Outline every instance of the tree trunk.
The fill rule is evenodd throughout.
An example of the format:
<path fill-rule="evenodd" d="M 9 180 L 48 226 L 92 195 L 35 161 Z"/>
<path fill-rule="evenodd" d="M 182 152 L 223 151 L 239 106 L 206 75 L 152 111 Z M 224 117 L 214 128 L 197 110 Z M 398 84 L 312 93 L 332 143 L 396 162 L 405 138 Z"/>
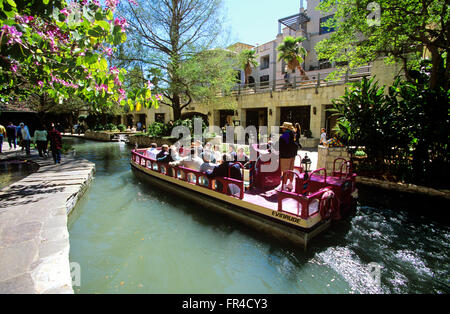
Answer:
<path fill-rule="evenodd" d="M 438 86 L 438 82 L 440 69 L 441 61 L 441 57 L 439 53 L 438 48 L 434 46 L 429 46 L 428 48 L 431 54 L 432 68 L 430 79 L 430 88 L 435 90 Z"/>
<path fill-rule="evenodd" d="M 181 119 L 181 111 L 182 113 L 180 99 L 179 95 L 173 95 L 172 108 L 173 109 L 174 121 Z"/>

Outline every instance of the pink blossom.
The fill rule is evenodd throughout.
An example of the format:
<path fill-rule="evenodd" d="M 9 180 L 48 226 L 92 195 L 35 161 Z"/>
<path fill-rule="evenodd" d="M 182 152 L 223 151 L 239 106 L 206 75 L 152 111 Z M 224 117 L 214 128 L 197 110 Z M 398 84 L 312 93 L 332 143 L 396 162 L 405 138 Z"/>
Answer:
<path fill-rule="evenodd" d="M 25 16 L 16 15 L 15 19 L 16 19 L 17 22 L 23 24 L 27 24 L 33 21 L 35 17 L 29 16 L 23 15 Z"/>
<path fill-rule="evenodd" d="M 38 85 L 39 87 L 43 87 L 44 84 L 43 81 L 38 81 Z"/>
<path fill-rule="evenodd" d="M 163 95 L 161 94 L 157 94 L 156 97 L 157 100 L 160 101 L 163 99 Z"/>
<path fill-rule="evenodd" d="M 70 11 L 65 8 L 63 9 L 62 10 L 61 8 L 60 13 L 66 16 L 67 17 L 70 13 Z"/>
<path fill-rule="evenodd" d="M 107 7 L 113 11 L 115 10 L 120 1 L 121 0 L 105 0 L 105 3 Z"/>
<path fill-rule="evenodd" d="M 111 57 L 113 53 L 113 52 L 112 48 L 104 48 L 103 52 L 109 57 Z"/>
<path fill-rule="evenodd" d="M 126 27 L 128 26 L 127 22 L 125 18 L 122 19 L 116 18 L 114 22 L 115 27 L 116 26 L 120 26 L 121 27 L 121 31 L 124 32 Z"/>
<path fill-rule="evenodd" d="M 11 71 L 15 73 L 17 72 L 18 68 L 19 67 L 15 64 L 12 64 L 11 67 Z"/>
<path fill-rule="evenodd" d="M 155 86 L 150 82 L 152 81 L 148 81 L 147 84 L 147 88 L 149 89 L 151 89 Z"/>
<path fill-rule="evenodd" d="M 132 3 L 132 4 L 137 6 L 139 4 L 134 0 L 128 0 L 128 2 Z"/>
<path fill-rule="evenodd" d="M 2 28 L 3 33 L 10 37 L 9 41 L 6 43 L 9 45 L 16 43 L 21 44 L 22 42 L 21 38 L 20 38 L 22 35 L 22 33 L 17 31 L 15 27 L 13 26 L 4 25 Z"/>

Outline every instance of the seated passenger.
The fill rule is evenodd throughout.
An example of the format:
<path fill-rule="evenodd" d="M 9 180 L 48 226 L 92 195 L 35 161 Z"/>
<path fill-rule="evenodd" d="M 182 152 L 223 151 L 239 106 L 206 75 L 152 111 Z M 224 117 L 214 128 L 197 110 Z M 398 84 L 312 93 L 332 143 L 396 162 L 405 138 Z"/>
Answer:
<path fill-rule="evenodd" d="M 213 170 L 210 170 L 206 172 L 209 178 L 222 177 L 229 177 L 233 179 L 240 180 L 242 180 L 241 167 L 237 164 L 233 165 L 235 161 L 229 161 L 233 157 L 229 155 L 231 154 L 224 154 L 222 157 L 222 163 L 214 168 Z M 229 168 L 230 170 L 230 176 L 229 173 Z"/>
<path fill-rule="evenodd" d="M 198 156 L 201 156 L 201 154 L 203 151 L 203 147 L 200 141 L 198 140 L 197 139 L 194 143 L 195 154 Z"/>
<path fill-rule="evenodd" d="M 170 166 L 181 166 L 190 169 L 194 170 L 199 171 L 199 170 L 203 163 L 203 161 L 200 157 L 196 156 L 195 155 L 195 151 L 193 148 L 191 151 L 191 155 L 186 156 L 179 159 L 180 160 L 174 161 L 169 163 Z"/>
<path fill-rule="evenodd" d="M 226 161 L 233 158 L 228 154 L 224 154 L 222 157 L 223 161 L 220 165 L 215 167 L 212 171 L 210 169 L 207 173 L 208 178 L 212 179 L 218 177 L 226 177 L 238 180 L 242 180 L 242 175 L 240 166 L 233 161 Z M 232 183 L 228 184 L 227 193 L 239 198 L 241 192 L 241 188 L 235 184 Z M 223 187 L 222 183 L 216 181 L 217 186 L 216 191 L 222 191 Z"/>
<path fill-rule="evenodd" d="M 234 144 L 230 144 L 228 150 L 229 148 L 229 153 L 227 153 L 231 156 L 230 158 L 232 159 L 227 161 L 237 161 L 237 154 L 235 150 L 235 146 Z"/>
<path fill-rule="evenodd" d="M 222 160 L 222 154 L 220 148 L 220 146 L 219 145 L 215 145 L 214 148 L 214 156 L 217 163 L 220 163 Z"/>
<path fill-rule="evenodd" d="M 159 162 L 168 163 L 172 161 L 171 156 L 169 152 L 169 148 L 168 145 L 164 145 L 163 144 L 162 149 L 156 156 L 156 160 Z"/>
<path fill-rule="evenodd" d="M 147 156 L 152 159 L 155 160 L 156 160 L 156 157 L 158 153 L 159 152 L 157 148 L 157 144 L 156 143 L 152 143 L 150 148 L 147 151 Z"/>
<path fill-rule="evenodd" d="M 202 154 L 203 163 L 200 168 L 200 172 L 202 172 L 206 173 L 207 171 L 211 171 L 217 166 L 214 162 L 214 157 L 213 153 L 208 151 L 204 151 Z"/>

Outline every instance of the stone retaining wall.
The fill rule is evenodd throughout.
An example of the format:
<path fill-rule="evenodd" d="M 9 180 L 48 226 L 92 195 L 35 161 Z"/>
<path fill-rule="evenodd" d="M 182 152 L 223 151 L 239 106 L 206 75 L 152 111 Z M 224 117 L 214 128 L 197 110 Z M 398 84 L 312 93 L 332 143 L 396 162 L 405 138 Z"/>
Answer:
<path fill-rule="evenodd" d="M 346 160 L 350 160 L 350 156 L 345 147 L 325 147 L 319 144 L 318 149 L 318 158 L 317 169 L 326 168 L 327 174 L 331 175 L 333 168 L 333 164 L 335 159 L 340 158 L 345 158 Z M 340 166 L 337 162 L 336 167 Z"/>
<path fill-rule="evenodd" d="M 450 200 L 450 190 L 439 190 L 427 187 L 419 186 L 412 184 L 399 183 L 376 179 L 367 177 L 357 176 L 356 181 L 358 184 L 362 184 L 379 188 L 383 188 L 385 189 L 392 190 L 400 192 L 406 192 L 410 193 L 427 195 L 429 196 L 445 198 Z"/>
<path fill-rule="evenodd" d="M 84 138 L 92 140 L 102 141 L 106 141 L 107 142 L 111 141 L 114 136 L 114 133 L 110 132 L 96 131 L 87 130 L 85 133 Z"/>
<path fill-rule="evenodd" d="M 136 135 L 131 135 L 133 136 L 129 136 L 129 144 L 134 147 L 137 144 L 139 148 L 145 148 L 150 147 L 152 143 L 155 143 L 160 147 L 165 144 L 169 146 L 173 144 L 178 140 L 174 138 L 153 138 L 148 136 Z"/>

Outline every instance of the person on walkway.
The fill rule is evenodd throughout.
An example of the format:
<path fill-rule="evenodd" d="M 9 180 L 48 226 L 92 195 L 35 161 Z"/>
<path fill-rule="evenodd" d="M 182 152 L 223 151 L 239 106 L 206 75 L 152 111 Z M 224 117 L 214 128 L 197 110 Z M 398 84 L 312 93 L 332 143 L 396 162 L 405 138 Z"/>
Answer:
<path fill-rule="evenodd" d="M 4 138 L 7 136 L 6 130 L 4 126 L 0 124 L 0 155 L 2 152 L 2 147 Z"/>
<path fill-rule="evenodd" d="M 16 137 L 17 133 L 16 129 L 17 127 L 11 122 L 8 123 L 10 124 L 6 127 L 6 131 L 8 139 L 9 147 L 11 151 L 13 145 L 15 150 L 17 145 L 16 141 Z"/>
<path fill-rule="evenodd" d="M 19 124 L 16 129 L 17 143 L 21 148 L 22 152 L 24 149 L 24 148 L 22 136 L 20 124 Z"/>
<path fill-rule="evenodd" d="M 40 124 L 38 128 L 34 133 L 34 142 L 37 146 L 38 151 L 40 157 L 46 157 L 48 156 L 47 149 L 47 138 L 48 134 L 43 125 L 44 124 Z"/>
<path fill-rule="evenodd" d="M 61 158 L 62 140 L 62 136 L 60 132 L 56 129 L 54 124 L 53 122 L 51 126 L 51 130 L 48 134 L 48 138 L 50 142 L 50 145 L 52 152 L 53 159 L 55 164 L 60 164 L 61 162 Z"/>
<path fill-rule="evenodd" d="M 326 131 L 323 127 L 321 130 L 321 133 L 319 145 L 327 146 L 325 145 L 327 145 L 326 132 Z"/>
<path fill-rule="evenodd" d="M 297 155 L 297 146 L 295 142 L 294 128 L 292 124 L 288 122 L 284 122 L 281 127 L 283 134 L 280 136 L 279 143 L 280 168 L 282 175 L 287 171 L 293 171 L 294 167 L 295 159 Z M 283 184 L 287 183 L 286 188 L 292 190 L 293 188 L 293 174 L 291 173 L 283 180 Z"/>
<path fill-rule="evenodd" d="M 300 141 L 301 135 L 301 127 L 299 123 L 296 123 L 295 126 L 295 142 L 297 145 L 299 150 L 300 149 L 302 148 L 302 146 L 299 141 Z"/>
<path fill-rule="evenodd" d="M 30 150 L 31 138 L 29 130 L 27 126 L 22 122 L 19 126 L 20 126 L 20 130 L 22 138 L 22 144 L 23 142 L 22 151 L 25 147 L 27 157 L 28 156 L 30 156 Z"/>
<path fill-rule="evenodd" d="M 142 131 L 142 123 L 141 122 L 137 122 L 137 130 L 138 132 Z"/>

